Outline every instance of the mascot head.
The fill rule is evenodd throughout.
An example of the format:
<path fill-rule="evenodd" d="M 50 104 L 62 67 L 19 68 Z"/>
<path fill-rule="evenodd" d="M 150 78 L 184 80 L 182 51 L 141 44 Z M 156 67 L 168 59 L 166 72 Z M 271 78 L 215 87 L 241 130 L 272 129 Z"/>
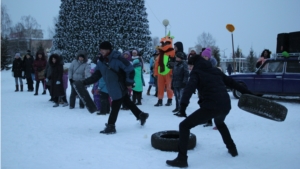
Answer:
<path fill-rule="evenodd" d="M 172 36 L 170 36 L 170 30 L 169 32 L 165 37 L 161 38 L 160 43 L 161 43 L 161 47 L 160 45 L 159 50 L 161 50 L 165 52 L 167 52 L 171 50 L 174 50 L 173 45 L 173 41 L 174 37 Z"/>

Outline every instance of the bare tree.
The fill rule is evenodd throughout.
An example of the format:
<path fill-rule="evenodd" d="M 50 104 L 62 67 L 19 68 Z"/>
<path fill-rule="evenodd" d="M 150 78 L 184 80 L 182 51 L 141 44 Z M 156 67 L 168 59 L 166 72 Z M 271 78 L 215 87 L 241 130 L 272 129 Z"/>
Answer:
<path fill-rule="evenodd" d="M 41 26 L 37 23 L 36 19 L 32 17 L 29 15 L 27 16 L 22 16 L 21 21 L 21 22 L 23 25 L 26 31 L 26 37 L 30 39 L 35 38 L 43 38 L 43 34 L 40 28 Z"/>
<path fill-rule="evenodd" d="M 195 47 L 195 51 L 198 55 L 201 51 L 202 53 L 202 46 L 200 44 L 196 44 Z"/>
<path fill-rule="evenodd" d="M 160 42 L 159 37 L 152 37 L 152 41 L 153 47 L 154 49 L 155 47 L 160 45 Z"/>
<path fill-rule="evenodd" d="M 56 32 L 55 31 L 55 26 L 58 22 L 58 16 L 57 16 L 53 18 L 54 27 L 48 27 L 48 36 L 51 40 L 52 39 Z"/>
<path fill-rule="evenodd" d="M 203 32 L 202 34 L 198 36 L 196 46 L 198 45 L 202 47 L 203 48 L 215 46 L 216 41 L 210 33 Z"/>
<path fill-rule="evenodd" d="M 10 34 L 11 26 L 12 22 L 11 22 L 9 14 L 8 15 L 6 6 L 1 4 L 1 35 L 2 37 L 6 37 Z"/>

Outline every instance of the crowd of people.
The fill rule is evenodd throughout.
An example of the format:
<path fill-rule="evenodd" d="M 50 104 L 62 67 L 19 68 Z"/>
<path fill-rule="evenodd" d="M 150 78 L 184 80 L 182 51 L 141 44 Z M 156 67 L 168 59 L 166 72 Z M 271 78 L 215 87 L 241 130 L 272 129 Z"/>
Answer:
<path fill-rule="evenodd" d="M 92 63 L 88 63 L 88 55 L 85 51 L 80 50 L 76 53 L 76 57 L 72 62 L 69 67 L 64 67 L 64 62 L 62 57 L 55 53 L 51 54 L 47 60 L 44 51 L 38 51 L 34 59 L 29 50 L 22 58 L 20 53 L 16 53 L 12 69 L 14 79 L 15 77 L 16 92 L 23 91 L 23 79 L 25 79 L 29 93 L 35 91 L 34 96 L 39 95 L 39 86 L 42 82 L 42 94 L 46 94 L 47 89 L 50 96 L 50 101 L 54 102 L 53 107 L 57 107 L 61 104 L 67 106 L 71 109 L 75 108 L 77 93 L 72 84 L 76 81 L 80 81 L 86 86 L 92 85 L 91 92 L 96 106 L 98 115 L 103 115 L 110 114 L 104 129 L 99 133 L 108 134 L 112 134 L 116 133 L 116 122 L 120 109 L 129 110 L 133 113 L 136 119 L 140 121 L 141 125 L 145 124 L 149 114 L 141 110 L 138 106 L 148 103 L 142 103 L 143 93 L 143 88 L 145 85 L 144 74 L 146 70 L 143 58 L 139 54 L 138 50 L 130 50 L 122 52 L 115 50 L 110 42 L 104 41 L 99 46 L 99 55 L 93 59 Z M 173 96 L 175 100 L 175 105 L 172 111 L 176 116 L 185 118 L 179 125 L 180 138 L 178 147 L 179 151 L 177 158 L 165 162 L 169 165 L 179 167 L 187 167 L 187 146 L 190 129 L 203 123 L 205 127 L 212 126 L 212 119 L 214 119 L 215 127 L 220 133 L 229 153 L 234 157 L 238 155 L 237 149 L 235 144 L 224 121 L 230 110 L 230 99 L 227 91 L 226 86 L 237 89 L 242 93 L 253 94 L 238 84 L 228 76 L 223 73 L 212 53 L 210 48 L 204 48 L 198 55 L 194 49 L 187 56 L 184 52 L 182 41 L 174 44 L 174 51 L 167 50 L 167 54 L 158 47 L 151 53 L 149 68 L 149 86 L 145 95 L 150 95 L 151 87 L 155 88 L 154 96 L 158 97 L 158 101 L 154 106 L 156 107 L 163 106 L 164 93 L 167 92 L 167 101 L 165 106 L 172 106 Z M 190 96 L 198 92 L 198 103 L 200 108 L 189 115 L 186 114 L 186 109 L 189 103 Z M 68 86 L 68 80 L 71 85 L 71 91 L 68 104 L 66 90 Z M 79 104 L 80 109 L 86 108 L 84 104 L 80 99 Z M 161 46 L 170 45 L 171 44 L 167 43 Z M 267 56 L 268 52 L 262 52 Z M 33 86 L 35 81 L 35 89 Z"/>

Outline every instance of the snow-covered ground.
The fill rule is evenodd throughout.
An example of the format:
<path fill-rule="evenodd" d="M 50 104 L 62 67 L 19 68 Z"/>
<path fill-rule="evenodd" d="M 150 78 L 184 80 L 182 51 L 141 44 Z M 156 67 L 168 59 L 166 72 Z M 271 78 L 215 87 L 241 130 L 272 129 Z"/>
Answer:
<path fill-rule="evenodd" d="M 142 128 L 131 112 L 121 110 L 116 125 L 117 133 L 113 135 L 107 135 L 99 134 L 107 121 L 108 116 L 99 116 L 90 113 L 85 109 L 79 109 L 77 101 L 75 109 L 71 110 L 67 107 L 52 108 L 53 103 L 49 102 L 49 95 L 40 95 L 42 88 L 37 96 L 33 96 L 33 92 L 27 92 L 27 86 L 23 92 L 14 92 L 15 84 L 10 71 L 1 71 L 1 155 L 2 169 L 122 169 L 158 169 L 169 168 L 164 161 L 176 158 L 177 153 L 161 151 L 153 148 L 150 140 L 153 133 L 166 130 L 178 130 L 178 125 L 183 119 L 172 115 L 173 106 L 154 107 L 153 105 L 157 102 L 157 98 L 153 96 L 155 89 L 151 89 L 151 96 L 145 95 L 148 85 L 144 89 L 141 109 L 151 115 Z M 237 146 L 239 156 L 234 158 L 229 155 L 219 133 L 211 127 L 206 128 L 201 125 L 190 130 L 197 136 L 197 144 L 195 149 L 188 151 L 188 161 L 190 169 L 197 169 L 201 168 L 212 169 L 298 169 L 300 165 L 300 110 L 299 100 L 283 101 L 278 101 L 289 109 L 285 122 L 277 122 L 262 118 L 243 111 L 237 107 L 237 100 L 230 93 L 232 100 L 232 110 L 226 119 L 226 123 Z M 191 103 L 187 109 L 188 114 L 198 108 L 196 95 L 192 96 Z M 147 82 L 150 76 L 146 74 L 145 78 Z M 68 97 L 71 91 L 68 87 Z"/>

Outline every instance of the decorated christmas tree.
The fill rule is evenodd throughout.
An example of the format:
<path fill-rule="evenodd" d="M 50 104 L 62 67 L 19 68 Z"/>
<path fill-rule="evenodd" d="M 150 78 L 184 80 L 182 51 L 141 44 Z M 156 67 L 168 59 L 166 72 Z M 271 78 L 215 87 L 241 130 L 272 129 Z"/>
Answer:
<path fill-rule="evenodd" d="M 145 57 L 149 56 L 152 50 L 151 45 L 151 39 L 144 0 L 88 0 L 90 1 L 82 0 L 61 0 L 58 22 L 56 25 L 56 33 L 54 37 L 52 51 L 59 51 L 64 57 L 66 62 L 72 61 L 74 56 L 78 50 L 85 50 L 89 54 L 89 58 L 92 58 L 99 53 L 98 45 L 102 41 L 110 41 L 113 45 L 114 49 L 118 50 L 121 49 L 124 51 L 134 49 L 138 49 L 143 55 Z"/>

